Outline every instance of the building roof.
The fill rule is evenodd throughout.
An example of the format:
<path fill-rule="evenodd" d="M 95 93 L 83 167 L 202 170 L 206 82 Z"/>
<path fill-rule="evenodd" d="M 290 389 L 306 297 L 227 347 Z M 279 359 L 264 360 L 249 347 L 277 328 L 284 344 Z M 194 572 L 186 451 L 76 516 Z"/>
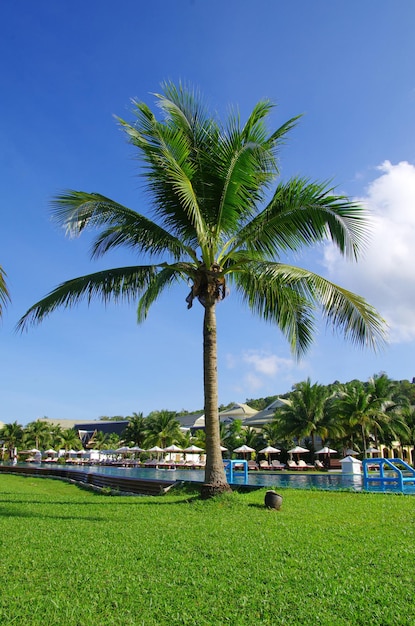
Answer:
<path fill-rule="evenodd" d="M 203 413 L 199 412 L 195 413 L 178 416 L 176 418 L 179 422 L 181 428 L 188 429 L 195 427 L 195 424 L 200 417 L 203 416 Z"/>
<path fill-rule="evenodd" d="M 277 398 L 269 405 L 261 411 L 257 412 L 254 416 L 247 418 L 244 422 L 244 426 L 261 427 L 267 423 L 271 422 L 275 415 L 276 409 L 282 406 L 291 404 L 287 399 Z"/>
<path fill-rule="evenodd" d="M 255 416 L 259 412 L 246 404 L 240 403 L 235 403 L 233 406 L 226 410 L 219 413 L 219 417 L 221 422 L 225 422 L 232 421 L 236 419 L 241 419 L 245 423 L 247 418 Z"/>
<path fill-rule="evenodd" d="M 128 424 L 128 420 L 76 420 L 64 419 L 42 418 L 38 420 L 46 423 L 50 425 L 59 425 L 61 428 L 66 429 L 74 428 L 76 430 L 89 430 L 89 431 L 99 429 L 105 425 L 112 424 L 118 427 L 122 424 L 124 428 Z"/>

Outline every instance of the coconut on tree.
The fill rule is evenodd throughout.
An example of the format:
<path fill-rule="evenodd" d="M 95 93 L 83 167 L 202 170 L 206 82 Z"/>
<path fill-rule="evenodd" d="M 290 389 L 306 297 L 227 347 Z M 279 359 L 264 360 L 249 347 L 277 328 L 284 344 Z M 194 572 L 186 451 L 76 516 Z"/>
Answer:
<path fill-rule="evenodd" d="M 253 312 L 280 329 L 296 355 L 301 356 L 311 344 L 318 317 L 317 307 L 328 322 L 358 345 L 375 347 L 382 338 L 383 322 L 373 308 L 363 299 L 311 271 L 285 263 L 286 256 L 327 240 L 331 241 L 341 254 L 356 260 L 365 241 L 365 216 L 361 207 L 323 182 L 314 182 L 298 177 L 276 183 L 279 174 L 277 154 L 287 134 L 297 123 L 299 117 L 293 117 L 272 133 L 267 130 L 267 120 L 274 106 L 267 99 L 257 103 L 244 124 L 237 113 L 231 113 L 225 125 L 207 111 L 198 93 L 180 84 L 165 83 L 161 94 L 156 94 L 159 117 L 144 102 L 134 101 L 135 122 L 118 119 L 143 165 L 142 174 L 149 204 L 138 212 L 98 193 L 68 191 L 54 198 L 54 217 L 70 235 L 79 235 L 88 227 L 98 230 L 91 256 L 97 258 L 118 247 L 127 247 L 142 258 L 143 264 L 109 269 L 66 281 L 29 309 L 19 322 L 20 329 L 39 322 L 59 307 L 71 307 L 83 300 L 100 299 L 104 302 L 124 300 L 137 302 L 138 323 L 145 321 L 152 305 L 166 289 L 180 282 L 191 287 L 186 299 L 188 309 L 196 300 L 203 308 L 203 377 L 207 459 L 203 495 L 212 495 L 228 489 L 220 447 L 218 404 L 216 306 L 232 289 Z"/>

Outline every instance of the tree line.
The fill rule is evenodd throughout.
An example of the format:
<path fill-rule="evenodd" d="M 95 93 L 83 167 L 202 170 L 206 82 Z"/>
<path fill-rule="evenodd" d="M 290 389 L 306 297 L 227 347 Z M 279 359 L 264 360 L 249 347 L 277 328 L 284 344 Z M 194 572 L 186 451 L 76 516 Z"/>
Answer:
<path fill-rule="evenodd" d="M 258 451 L 269 444 L 282 450 L 282 460 L 292 446 L 301 441 L 309 448 L 311 461 L 318 444 L 328 445 L 341 453 L 351 447 L 364 456 L 370 446 L 378 447 L 380 443 L 389 447 L 396 441 L 401 446 L 415 447 L 415 385 L 406 380 L 394 381 L 384 373 L 373 375 L 367 382 L 356 380 L 345 383 L 336 382 L 329 385 L 313 384 L 310 379 L 297 383 L 285 396 L 289 402 L 276 410 L 273 419 L 260 428 L 245 427 L 240 418 L 226 424 L 220 422 L 220 442 L 230 455 L 235 448 L 245 444 Z M 89 444 L 96 449 L 110 449 L 120 445 L 137 446 L 146 449 L 155 446 L 164 448 L 174 443 L 184 449 L 193 444 L 205 449 L 206 435 L 203 429 L 182 431 L 180 427 L 179 414 L 173 410 L 152 411 L 146 418 L 142 413 L 135 413 L 125 418 L 117 415 L 117 420 L 124 419 L 129 422 L 121 435 L 97 431 Z M 62 428 L 37 420 L 23 427 L 16 422 L 4 426 L 0 433 L 4 448 L 11 454 L 13 448 L 23 449 L 32 447 L 45 450 L 49 447 L 70 450 L 83 448 L 76 430 Z M 265 399 L 272 401 L 276 396 Z"/>

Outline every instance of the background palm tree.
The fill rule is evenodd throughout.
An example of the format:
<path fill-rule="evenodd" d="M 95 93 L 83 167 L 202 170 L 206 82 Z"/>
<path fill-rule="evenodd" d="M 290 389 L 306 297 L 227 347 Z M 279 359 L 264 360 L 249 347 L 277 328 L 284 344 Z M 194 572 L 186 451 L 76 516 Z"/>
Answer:
<path fill-rule="evenodd" d="M 108 440 L 109 438 L 108 434 L 103 432 L 104 431 L 97 430 L 99 431 L 96 431 L 88 444 L 88 447 L 92 447 L 93 449 L 100 450 L 105 449 L 106 445 L 108 444 Z"/>
<path fill-rule="evenodd" d="M 52 437 L 49 425 L 47 423 L 37 420 L 26 425 L 24 429 L 24 440 L 28 447 L 32 446 L 38 449 L 46 449 L 52 441 Z"/>
<path fill-rule="evenodd" d="M 4 448 L 8 451 L 9 457 L 11 460 L 13 453 L 13 449 L 18 447 L 21 443 L 23 438 L 23 427 L 15 421 L 15 422 L 4 425 L 2 429 L 0 429 L 0 439 L 2 439 Z"/>
<path fill-rule="evenodd" d="M 375 414 L 378 410 L 379 420 L 382 426 L 383 440 L 385 444 L 392 441 L 405 433 L 405 427 L 401 412 L 402 407 L 408 405 L 408 400 L 406 396 L 402 394 L 399 384 L 388 377 L 385 373 L 375 375 L 369 379 L 367 386 L 367 390 L 370 395 L 371 403 Z M 373 431 L 375 447 L 378 447 L 378 429 L 376 421 L 373 426 Z"/>
<path fill-rule="evenodd" d="M 375 427 L 382 432 L 382 415 L 377 411 L 377 407 L 372 401 L 371 394 L 363 384 L 359 381 L 351 381 L 343 386 L 343 391 L 340 391 L 333 405 L 333 409 L 337 412 L 339 418 L 344 420 L 345 429 L 351 431 L 357 428 L 360 432 L 363 451 L 366 458 L 369 438 Z"/>
<path fill-rule="evenodd" d="M 180 424 L 176 417 L 176 413 L 166 410 L 154 412 L 146 418 L 147 433 L 145 443 L 148 448 L 155 446 L 163 448 L 176 443 L 180 438 Z"/>
<path fill-rule="evenodd" d="M 312 385 L 309 377 L 307 380 L 296 384 L 293 391 L 289 397 L 289 404 L 285 404 L 276 411 L 276 420 L 280 437 L 283 439 L 289 436 L 300 440 L 306 437 L 310 437 L 311 441 L 312 451 L 315 452 L 315 440 L 316 436 L 320 436 L 322 440 L 327 439 L 329 432 L 328 424 L 326 418 L 327 414 L 325 410 L 326 403 L 331 395 L 327 387 L 316 383 Z"/>
<path fill-rule="evenodd" d="M 60 435 L 60 439 L 59 446 L 63 448 L 65 451 L 69 451 L 71 449 L 78 450 L 82 449 L 82 444 L 77 433 L 74 429 L 70 428 L 69 429 L 63 430 Z"/>
<path fill-rule="evenodd" d="M 405 421 L 407 428 L 407 432 L 401 439 L 403 443 L 409 443 L 412 448 L 410 461 L 415 468 L 415 406 L 411 405 L 408 405 L 402 408 L 402 416 Z"/>
<path fill-rule="evenodd" d="M 316 323 L 315 312 L 318 305 L 326 320 L 358 344 L 375 346 L 382 337 L 382 322 L 372 307 L 361 298 L 310 271 L 284 263 L 285 256 L 330 238 L 341 254 L 357 259 L 364 240 L 365 222 L 361 207 L 343 196 L 336 195 L 326 183 L 313 182 L 297 177 L 270 189 L 278 174 L 277 152 L 289 130 L 297 123 L 298 117 L 289 120 L 274 132 L 268 133 L 266 121 L 274 106 L 268 101 L 259 101 L 243 125 L 237 113 L 231 114 L 225 126 L 208 114 L 198 93 L 181 85 L 166 83 L 161 94 L 156 96 L 163 118 L 160 122 L 144 102 L 134 102 L 135 123 L 118 120 L 144 163 L 143 172 L 154 221 L 100 194 L 70 191 L 54 199 L 54 217 L 71 235 L 78 235 L 89 226 L 99 230 L 93 246 L 92 257 L 98 257 L 119 246 L 129 247 L 144 258 L 145 264 L 106 270 L 64 282 L 30 309 L 19 322 L 19 328 L 39 322 L 60 306 L 71 307 L 83 299 L 100 298 L 103 302 L 138 299 L 138 322 L 145 320 L 151 306 L 163 291 L 179 281 L 192 284 L 186 300 L 190 309 L 196 298 L 203 307 L 203 378 L 207 460 L 203 496 L 212 495 L 228 489 L 220 448 L 218 406 L 216 304 L 225 298 L 231 285 L 252 311 L 278 327 L 287 338 L 293 351 L 299 356 L 310 346 Z"/>
<path fill-rule="evenodd" d="M 61 436 L 63 431 L 62 427 L 58 424 L 54 424 L 50 426 L 51 440 L 51 444 L 52 448 L 56 450 L 60 448 L 61 442 Z"/>
<path fill-rule="evenodd" d="M 110 449 L 115 448 L 115 449 L 120 446 L 121 440 L 120 436 L 116 433 L 109 433 L 107 438 L 106 441 L 105 448 L 106 448 Z"/>
<path fill-rule="evenodd" d="M 261 432 L 265 445 L 261 447 L 265 447 L 268 445 L 275 447 L 277 447 L 281 440 L 279 428 L 279 421 L 274 418 L 273 420 L 265 424 L 262 428 Z"/>
<path fill-rule="evenodd" d="M 244 442 L 246 445 L 255 449 L 258 449 L 262 438 L 259 432 L 255 428 L 249 427 L 244 427 L 242 431 L 244 440 Z"/>
<path fill-rule="evenodd" d="M 125 442 L 129 442 L 137 446 L 143 447 L 146 436 L 147 428 L 146 420 L 142 413 L 133 413 L 132 417 L 128 417 L 128 424 L 122 434 L 122 438 Z"/>

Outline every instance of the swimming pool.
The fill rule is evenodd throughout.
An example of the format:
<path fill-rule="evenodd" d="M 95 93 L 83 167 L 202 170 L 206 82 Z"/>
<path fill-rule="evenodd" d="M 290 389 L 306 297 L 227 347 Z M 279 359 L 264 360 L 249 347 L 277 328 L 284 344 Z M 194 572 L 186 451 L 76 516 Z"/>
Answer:
<path fill-rule="evenodd" d="M 363 485 L 361 476 L 355 475 L 345 475 L 338 473 L 309 474 L 305 472 L 300 474 L 280 473 L 268 473 L 249 472 L 248 477 L 248 485 L 262 487 L 283 487 L 299 489 L 339 490 L 350 489 L 356 491 L 363 491 Z M 182 469 L 177 469 L 173 471 L 163 469 L 124 467 L 96 466 L 70 466 L 70 470 L 78 470 L 82 472 L 135 478 L 143 480 L 161 480 L 195 482 L 204 482 L 204 470 Z M 243 474 L 235 473 L 233 484 L 240 485 L 244 484 Z"/>

